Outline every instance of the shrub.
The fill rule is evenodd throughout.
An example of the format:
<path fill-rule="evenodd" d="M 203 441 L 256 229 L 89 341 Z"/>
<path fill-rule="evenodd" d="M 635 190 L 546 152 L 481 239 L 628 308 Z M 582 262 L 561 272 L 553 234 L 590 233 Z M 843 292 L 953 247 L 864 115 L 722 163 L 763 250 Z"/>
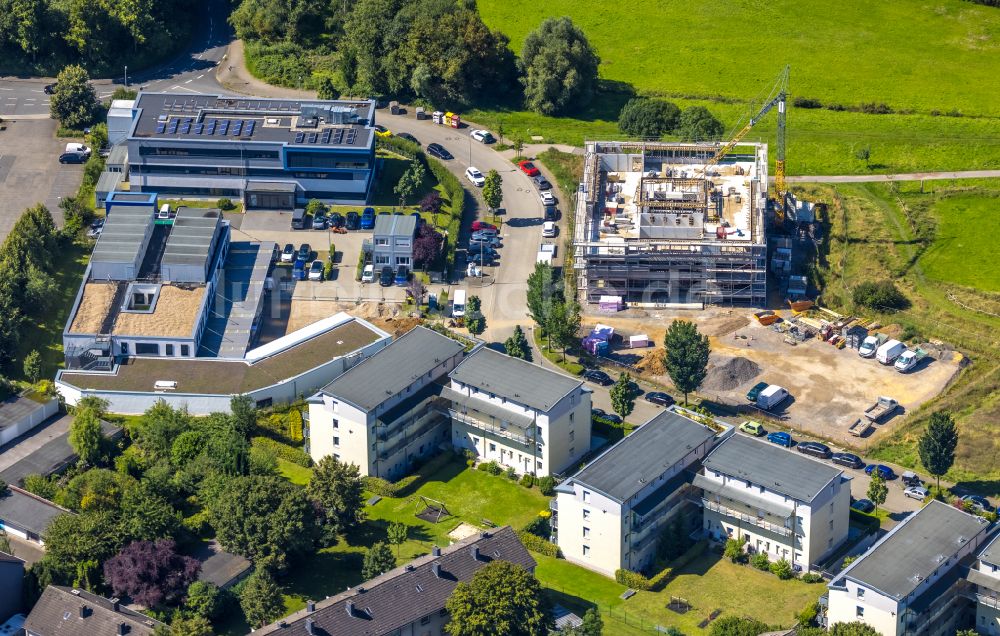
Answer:
<path fill-rule="evenodd" d="M 547 556 L 555 558 L 561 558 L 562 554 L 557 544 L 552 543 L 549 541 L 521 529 L 517 534 L 523 545 L 528 549 Z"/>
<path fill-rule="evenodd" d="M 873 103 L 862 103 L 860 108 L 861 112 L 868 114 L 891 114 L 895 111 L 885 103 Z"/>
<path fill-rule="evenodd" d="M 823 577 L 817 573 L 809 572 L 802 575 L 801 580 L 806 583 L 810 584 L 823 582 Z"/>
<path fill-rule="evenodd" d="M 801 97 L 796 97 L 793 101 L 793 105 L 798 108 L 813 109 L 822 108 L 822 103 L 817 99 Z"/>
<path fill-rule="evenodd" d="M 751 556 L 749 560 L 751 565 L 755 568 L 764 571 L 768 571 L 770 568 L 770 561 L 765 553 L 758 553 Z"/>
<path fill-rule="evenodd" d="M 877 282 L 867 281 L 859 284 L 852 292 L 852 299 L 855 304 L 878 311 L 887 311 L 902 310 L 908 308 L 910 303 L 890 279 Z"/>
<path fill-rule="evenodd" d="M 535 477 L 530 474 L 525 474 L 520 479 L 519 483 L 523 486 L 530 489 L 534 485 L 535 481 Z"/>
<path fill-rule="evenodd" d="M 845 569 L 855 561 L 859 557 L 856 555 L 852 556 L 848 556 L 844 558 L 841 565 L 841 569 Z"/>
<path fill-rule="evenodd" d="M 724 556 L 729 559 L 734 563 L 746 563 L 747 556 L 743 550 L 744 540 L 740 539 L 729 539 L 725 542 L 724 551 Z"/>
<path fill-rule="evenodd" d="M 236 207 L 235 203 L 229 198 L 220 198 L 217 202 L 217 207 L 223 211 L 227 211 L 235 209 Z"/>
<path fill-rule="evenodd" d="M 554 477 L 549 476 L 544 476 L 538 480 L 538 482 L 541 494 L 545 496 L 553 496 L 556 484 Z"/>
<path fill-rule="evenodd" d="M 39 474 L 29 474 L 24 479 L 24 489 L 31 493 L 48 500 L 53 500 L 56 496 L 58 492 L 58 487 L 53 481 Z"/>
<path fill-rule="evenodd" d="M 294 442 L 299 443 L 303 441 L 303 420 L 301 412 L 297 409 L 293 409 L 288 412 L 287 418 L 288 424 L 288 428 L 287 432 L 288 438 Z"/>
<path fill-rule="evenodd" d="M 512 467 L 508 467 L 505 472 L 508 479 L 515 481 L 518 479 L 515 469 Z"/>
<path fill-rule="evenodd" d="M 477 470 L 483 471 L 488 473 L 492 475 L 498 475 L 504 470 L 494 461 L 487 462 L 483 462 L 478 465 Z"/>
<path fill-rule="evenodd" d="M 312 460 L 310 456 L 301 449 L 264 437 L 254 437 L 251 445 L 273 450 L 278 458 L 282 459 L 307 468 L 312 466 Z"/>
<path fill-rule="evenodd" d="M 640 573 L 625 569 L 618 569 L 615 573 L 615 579 L 618 583 L 626 586 L 632 589 L 639 590 L 649 590 L 651 586 L 650 580 Z"/>
<path fill-rule="evenodd" d="M 819 612 L 819 608 L 818 603 L 812 602 L 800 611 L 796 616 L 799 627 L 807 627 L 812 626 Z M 822 576 L 818 578 L 822 581 Z M 806 580 L 804 576 L 802 580 Z"/>
<path fill-rule="evenodd" d="M 355 278 L 356 282 L 360 282 L 363 272 L 365 264 L 365 254 L 363 250 L 359 254 L 358 261 L 356 269 Z"/>
<path fill-rule="evenodd" d="M 770 571 L 780 579 L 784 581 L 793 577 L 793 571 L 790 563 L 784 559 L 780 559 L 770 565 Z"/>

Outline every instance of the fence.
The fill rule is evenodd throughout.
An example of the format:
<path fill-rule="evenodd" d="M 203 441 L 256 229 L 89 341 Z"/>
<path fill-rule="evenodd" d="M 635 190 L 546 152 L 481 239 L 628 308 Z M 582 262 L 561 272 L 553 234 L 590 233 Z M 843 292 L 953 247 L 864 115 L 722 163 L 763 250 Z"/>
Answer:
<path fill-rule="evenodd" d="M 625 606 L 628 602 L 623 600 L 623 605 L 609 605 L 580 598 L 556 585 L 546 585 L 547 589 L 555 593 L 555 602 L 581 616 L 591 607 L 595 607 L 600 611 L 601 617 L 605 624 L 604 632 L 610 634 L 621 633 L 614 627 L 622 625 L 630 627 L 634 631 L 652 634 L 671 634 L 671 625 L 663 625 L 661 621 L 653 621 L 638 610 L 631 610 Z M 690 611 L 699 612 L 694 607 Z M 707 613 L 703 618 L 708 619 Z"/>

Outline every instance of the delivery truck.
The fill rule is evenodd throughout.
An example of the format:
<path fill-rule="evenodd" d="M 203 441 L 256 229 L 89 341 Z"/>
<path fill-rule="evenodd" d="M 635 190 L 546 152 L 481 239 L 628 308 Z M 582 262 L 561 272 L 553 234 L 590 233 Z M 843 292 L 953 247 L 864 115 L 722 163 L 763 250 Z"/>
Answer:
<path fill-rule="evenodd" d="M 892 364 L 906 349 L 906 346 L 901 342 L 895 339 L 891 339 L 882 344 L 876 351 L 875 357 L 877 361 L 884 365 Z"/>

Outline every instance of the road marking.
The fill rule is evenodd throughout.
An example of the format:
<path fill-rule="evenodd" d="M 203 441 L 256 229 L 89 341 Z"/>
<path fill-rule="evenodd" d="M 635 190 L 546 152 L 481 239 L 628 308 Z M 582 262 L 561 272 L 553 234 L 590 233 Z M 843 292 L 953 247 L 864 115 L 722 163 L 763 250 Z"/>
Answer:
<path fill-rule="evenodd" d="M 204 77 L 204 74 L 200 74 L 202 75 L 197 76 L 197 79 L 200 79 Z"/>
<path fill-rule="evenodd" d="M 202 94 L 201 92 L 193 89 L 188 88 L 181 86 L 176 86 L 171 89 L 177 89 L 184 90 L 197 94 Z"/>
<path fill-rule="evenodd" d="M 0 88 L 0 90 L 8 91 L 12 91 L 15 89 L 11 88 Z"/>
<path fill-rule="evenodd" d="M 193 77 L 192 79 L 187 80 L 183 83 L 187 84 L 191 83 L 193 81 Z"/>

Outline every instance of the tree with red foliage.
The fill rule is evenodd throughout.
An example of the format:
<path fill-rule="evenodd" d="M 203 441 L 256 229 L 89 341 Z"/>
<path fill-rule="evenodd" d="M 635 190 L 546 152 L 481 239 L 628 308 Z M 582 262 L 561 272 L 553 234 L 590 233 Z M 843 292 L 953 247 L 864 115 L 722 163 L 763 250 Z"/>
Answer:
<path fill-rule="evenodd" d="M 429 212 L 435 214 L 439 213 L 443 203 L 443 201 L 438 191 L 435 190 L 429 193 L 419 202 L 420 210 L 424 212 Z"/>
<path fill-rule="evenodd" d="M 104 565 L 104 579 L 117 596 L 129 596 L 135 602 L 149 608 L 176 601 L 184 594 L 189 584 L 195 580 L 201 566 L 197 559 L 177 554 L 175 541 L 167 539 L 152 541 L 136 541 L 125 546 L 118 555 L 108 560 Z"/>
<path fill-rule="evenodd" d="M 428 224 L 424 223 L 420 228 L 416 239 L 413 244 L 413 256 L 415 261 L 422 264 L 425 270 L 430 265 L 437 260 L 441 253 L 443 237 L 440 233 Z"/>

